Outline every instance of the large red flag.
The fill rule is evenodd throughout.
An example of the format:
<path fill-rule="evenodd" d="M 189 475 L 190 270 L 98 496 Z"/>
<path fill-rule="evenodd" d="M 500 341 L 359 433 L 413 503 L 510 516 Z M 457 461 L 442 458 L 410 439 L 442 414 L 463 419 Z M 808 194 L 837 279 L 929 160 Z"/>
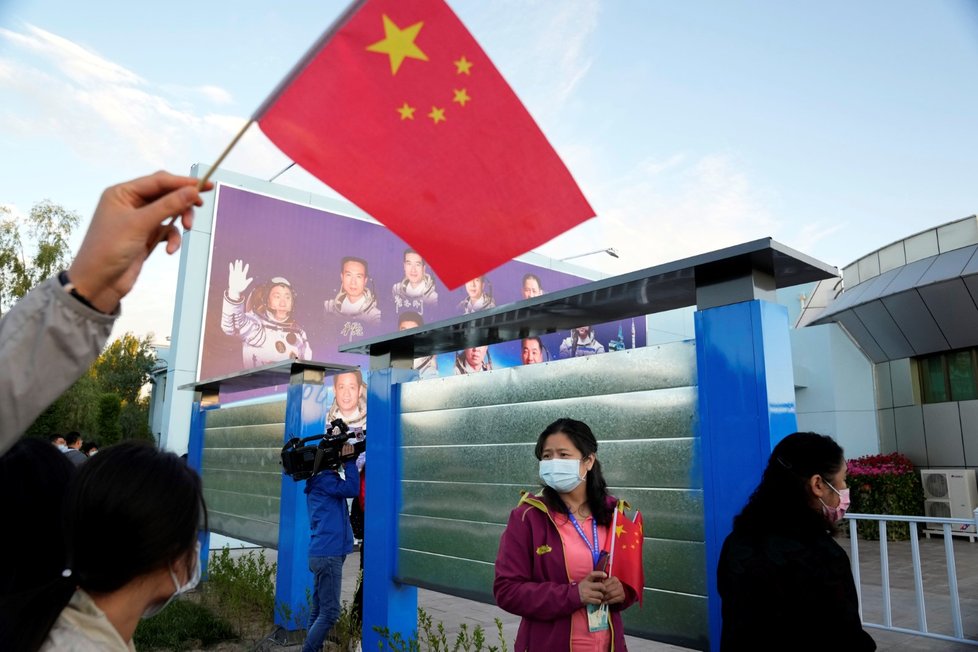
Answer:
<path fill-rule="evenodd" d="M 640 512 L 635 513 L 634 519 L 629 519 L 624 510 L 625 504 L 623 500 L 619 502 L 613 523 L 614 529 L 611 539 L 612 550 L 609 562 L 609 574 L 619 578 L 622 583 L 632 589 L 637 595 L 640 605 L 642 601 L 644 584 L 643 551 L 644 530 L 642 516 Z"/>
<path fill-rule="evenodd" d="M 421 254 L 451 290 L 548 240 L 595 215 L 576 183 L 518 98 L 444 0 L 365 0 L 353 5 L 254 115 L 264 133 L 290 158 L 389 228 Z"/>

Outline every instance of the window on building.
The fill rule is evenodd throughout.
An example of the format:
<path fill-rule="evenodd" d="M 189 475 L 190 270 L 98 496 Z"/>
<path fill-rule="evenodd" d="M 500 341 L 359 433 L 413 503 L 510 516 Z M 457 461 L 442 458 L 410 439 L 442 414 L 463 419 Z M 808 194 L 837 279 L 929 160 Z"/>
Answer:
<path fill-rule="evenodd" d="M 917 359 L 920 377 L 923 403 L 929 403 L 978 399 L 978 356 L 975 348 L 931 355 Z"/>

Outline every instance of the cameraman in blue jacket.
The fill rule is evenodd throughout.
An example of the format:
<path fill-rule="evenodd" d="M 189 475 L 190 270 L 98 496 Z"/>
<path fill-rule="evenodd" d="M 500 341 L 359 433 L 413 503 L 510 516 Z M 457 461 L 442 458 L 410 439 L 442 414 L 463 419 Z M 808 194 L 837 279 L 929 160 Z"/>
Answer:
<path fill-rule="evenodd" d="M 305 490 L 310 523 L 311 536 L 309 550 L 309 568 L 314 575 L 312 603 L 306 639 L 302 648 L 302 652 L 317 652 L 322 649 L 325 639 L 339 617 L 342 571 L 345 558 L 353 549 L 353 535 L 349 520 L 347 499 L 358 497 L 360 488 L 359 473 L 356 465 L 353 446 L 347 443 L 341 450 L 341 458 L 354 456 L 344 462 L 344 476 L 336 470 L 324 470 L 307 481 Z"/>

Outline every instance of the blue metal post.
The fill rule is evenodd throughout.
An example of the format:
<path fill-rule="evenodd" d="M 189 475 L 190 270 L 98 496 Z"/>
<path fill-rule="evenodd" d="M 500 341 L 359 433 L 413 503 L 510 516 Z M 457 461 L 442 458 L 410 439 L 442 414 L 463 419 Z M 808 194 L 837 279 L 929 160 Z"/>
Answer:
<path fill-rule="evenodd" d="M 275 623 L 287 630 L 303 629 L 308 625 L 309 604 L 312 588 L 312 575 L 308 567 L 309 520 L 304 491 L 305 482 L 297 482 L 282 473 L 275 606 Z M 305 385 L 302 381 L 301 374 L 296 374 L 287 390 L 284 443 L 293 437 L 303 438 L 321 433 L 320 423 L 312 420 L 304 426 L 302 416 Z"/>
<path fill-rule="evenodd" d="M 206 421 L 206 410 L 199 398 L 193 404 L 192 408 L 188 442 L 187 459 L 187 465 L 199 475 L 202 475 L 202 461 L 204 445 L 204 432 Z M 208 570 L 210 531 L 205 529 L 198 533 L 198 537 L 201 547 L 200 556 L 201 574 L 205 578 Z"/>
<path fill-rule="evenodd" d="M 417 630 L 417 588 L 397 583 L 398 517 L 401 507 L 401 452 L 399 383 L 416 375 L 411 369 L 373 368 L 370 373 L 368 399 L 368 441 L 364 539 L 365 543 L 363 637 L 362 650 L 377 650 L 381 639 L 374 627 L 386 628 L 390 633 L 399 632 L 406 642 Z"/>
<path fill-rule="evenodd" d="M 710 649 L 719 651 L 721 624 L 720 600 L 717 590 L 716 572 L 721 547 L 732 526 L 732 521 L 758 483 L 774 444 L 797 428 L 787 308 L 759 299 L 706 309 L 695 313 L 700 428 L 704 495 Z"/>

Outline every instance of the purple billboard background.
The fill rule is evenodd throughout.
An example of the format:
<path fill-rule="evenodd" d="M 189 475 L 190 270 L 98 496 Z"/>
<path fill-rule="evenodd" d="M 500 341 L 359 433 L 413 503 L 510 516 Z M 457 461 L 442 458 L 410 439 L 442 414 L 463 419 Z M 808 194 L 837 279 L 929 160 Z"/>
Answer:
<path fill-rule="evenodd" d="M 398 324 L 392 287 L 404 278 L 403 255 L 406 244 L 385 228 L 375 224 L 221 184 L 218 191 L 198 374 L 198 381 L 244 370 L 241 336 L 224 334 L 221 321 L 230 263 L 238 259 L 249 265 L 248 276 L 254 279 L 242 297 L 274 277 L 285 277 L 294 288 L 293 320 L 305 333 L 312 353 L 302 357 L 316 361 L 358 365 L 365 363 L 364 356 L 338 353 L 337 347 L 351 339 L 334 319 L 328 318 L 323 303 L 336 297 L 341 288 L 341 259 L 351 255 L 368 261 L 369 288 L 376 292 L 376 302 L 381 314 L 378 325 L 366 325 L 362 335 L 353 335 L 353 340 L 395 332 Z M 529 272 L 537 276 L 547 292 L 583 284 L 587 279 L 513 260 L 486 275 L 492 287 L 495 306 L 522 300 L 522 277 Z M 467 296 L 464 286 L 450 293 L 435 276 L 438 304 L 423 307 L 426 324 L 463 313 L 460 306 Z M 520 363 L 520 342 L 509 342 L 489 347 L 495 369 Z M 624 349 L 645 345 L 645 320 L 636 323 L 621 321 Z M 619 322 L 594 327 L 598 339 L 608 350 L 608 343 L 618 337 Z M 570 335 L 564 331 L 543 337 L 552 359 L 557 359 L 561 340 Z M 437 365 L 441 374 L 451 374 L 455 354 L 440 355 Z M 460 243 L 460 247 L 492 246 L 486 243 Z"/>

